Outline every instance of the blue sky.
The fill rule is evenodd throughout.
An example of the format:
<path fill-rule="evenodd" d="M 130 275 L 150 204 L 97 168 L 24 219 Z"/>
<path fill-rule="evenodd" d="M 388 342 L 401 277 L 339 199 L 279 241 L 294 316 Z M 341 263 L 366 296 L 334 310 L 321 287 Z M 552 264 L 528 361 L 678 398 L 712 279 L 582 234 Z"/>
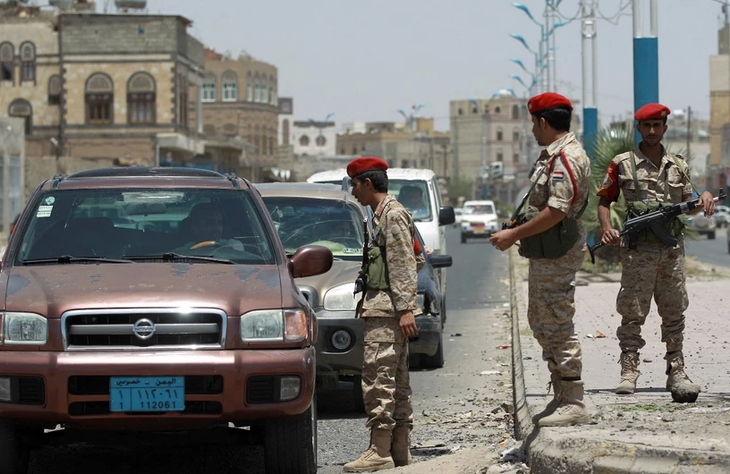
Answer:
<path fill-rule="evenodd" d="M 350 121 L 401 120 L 396 111 L 420 102 L 426 103 L 420 115 L 435 117 L 437 129 L 448 129 L 448 100 L 487 97 L 507 86 L 521 94 L 524 88 L 508 76 L 523 72 L 508 58 L 519 57 L 527 65 L 534 64 L 534 57 L 508 34 L 522 34 L 535 50 L 540 29 L 508 0 L 219 0 L 147 0 L 149 13 L 182 14 L 195 22 L 190 32 L 206 45 L 221 52 L 230 51 L 235 57 L 241 50 L 277 66 L 279 73 L 279 95 L 294 97 L 296 119 L 322 119 L 331 111 L 339 124 Z M 690 105 L 698 118 L 709 118 L 709 56 L 717 53 L 717 34 L 721 5 L 712 0 L 659 0 L 659 48 L 660 100 L 674 110 Z M 598 24 L 598 107 L 602 122 L 630 113 L 633 106 L 632 77 L 632 22 L 630 6 L 616 24 L 602 19 Z M 582 90 L 580 20 L 557 29 L 558 92 L 580 99 Z M 599 9 L 607 17 L 612 17 L 627 0 L 600 0 Z M 544 0 L 521 0 L 537 18 L 543 13 Z M 578 0 L 563 0 L 560 8 L 566 17 L 578 13 Z"/>

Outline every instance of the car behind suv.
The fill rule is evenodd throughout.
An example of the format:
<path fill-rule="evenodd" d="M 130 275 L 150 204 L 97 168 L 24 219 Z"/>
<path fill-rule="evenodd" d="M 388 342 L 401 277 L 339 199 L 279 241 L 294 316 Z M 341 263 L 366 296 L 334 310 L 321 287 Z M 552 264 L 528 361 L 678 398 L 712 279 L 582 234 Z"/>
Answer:
<path fill-rule="evenodd" d="M 12 235 L 0 272 L 2 335 L 0 353 L 0 473 L 25 473 L 28 460 L 28 445 L 46 442 L 44 428 L 62 427 L 81 436 L 87 430 L 116 431 L 165 431 L 203 429 L 224 426 L 248 427 L 264 439 L 267 473 L 314 473 L 316 469 L 316 411 L 314 403 L 316 318 L 293 279 L 328 272 L 333 254 L 324 247 L 304 246 L 287 256 L 260 197 L 246 180 L 203 170 L 168 168 L 119 168 L 86 171 L 46 181 L 35 190 Z"/>

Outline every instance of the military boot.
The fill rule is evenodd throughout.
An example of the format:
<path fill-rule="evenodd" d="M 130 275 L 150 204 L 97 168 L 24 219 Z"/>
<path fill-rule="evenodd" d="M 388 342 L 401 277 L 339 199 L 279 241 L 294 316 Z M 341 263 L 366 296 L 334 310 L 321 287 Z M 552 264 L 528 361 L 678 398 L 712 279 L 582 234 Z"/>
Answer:
<path fill-rule="evenodd" d="M 587 410 L 583 401 L 583 382 L 579 380 L 574 381 L 564 380 L 560 380 L 560 402 L 553 414 L 539 420 L 538 427 L 554 427 L 587 424 L 590 420 Z"/>
<path fill-rule="evenodd" d="M 384 429 L 377 429 L 373 428 L 371 431 L 371 443 L 370 448 L 363 453 L 357 460 L 344 465 L 344 472 L 370 472 L 393 468 L 395 467 L 391 453 L 391 449 L 392 431 Z"/>
<path fill-rule="evenodd" d="M 681 351 L 666 354 L 667 366 L 666 373 L 668 377 L 666 385 L 666 389 L 671 392 L 674 401 L 680 403 L 691 403 L 695 402 L 700 392 L 700 386 L 692 382 L 686 374 L 684 370 L 684 362 L 683 355 Z"/>
<path fill-rule="evenodd" d="M 410 451 L 410 437 L 411 427 L 403 425 L 396 425 L 393 431 L 392 445 L 391 450 L 392 457 L 395 465 L 397 467 L 409 465 L 412 461 L 412 457 Z"/>
<path fill-rule="evenodd" d="M 547 404 L 544 410 L 534 415 L 532 419 L 533 423 L 537 424 L 539 420 L 548 416 L 552 414 L 556 410 L 560 403 L 560 390 L 561 386 L 560 384 L 561 378 L 559 374 L 553 373 L 551 376 L 551 380 L 548 385 L 548 393 L 551 387 L 555 397 Z"/>
<path fill-rule="evenodd" d="M 633 394 L 636 387 L 636 382 L 640 374 L 638 369 L 639 363 L 639 356 L 638 352 L 632 351 L 622 352 L 620 359 L 621 369 L 621 380 L 615 391 L 616 394 Z"/>

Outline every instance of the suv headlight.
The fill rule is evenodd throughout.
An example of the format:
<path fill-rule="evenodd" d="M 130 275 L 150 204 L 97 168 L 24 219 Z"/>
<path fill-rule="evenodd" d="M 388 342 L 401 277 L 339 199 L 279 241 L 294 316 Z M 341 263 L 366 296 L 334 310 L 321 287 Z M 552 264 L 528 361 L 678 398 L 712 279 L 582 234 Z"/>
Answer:
<path fill-rule="evenodd" d="M 343 284 L 332 288 L 325 293 L 323 304 L 325 310 L 349 310 L 354 311 L 358 303 L 362 296 L 362 293 L 358 293 L 358 295 L 354 295 L 355 287 L 354 282 L 352 283 Z"/>
<path fill-rule="evenodd" d="M 2 312 L 0 316 L 2 319 L 2 332 L 0 339 L 3 344 L 12 345 L 42 345 L 46 344 L 48 335 L 48 328 L 47 319 L 40 315 L 33 313 L 11 312 Z"/>
<path fill-rule="evenodd" d="M 270 310 L 260 310 L 252 311 L 241 316 L 240 325 L 240 335 L 243 342 L 293 342 L 305 340 L 308 335 L 308 324 L 306 314 L 301 309 L 272 309 Z"/>

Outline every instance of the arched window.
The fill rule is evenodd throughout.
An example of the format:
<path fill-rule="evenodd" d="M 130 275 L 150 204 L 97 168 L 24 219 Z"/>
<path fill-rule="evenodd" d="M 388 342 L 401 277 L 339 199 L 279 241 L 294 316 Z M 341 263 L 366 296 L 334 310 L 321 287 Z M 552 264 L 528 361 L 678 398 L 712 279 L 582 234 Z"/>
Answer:
<path fill-rule="evenodd" d="M 496 161 L 498 162 L 502 162 L 503 160 L 503 155 L 502 151 L 498 151 L 496 155 Z"/>
<path fill-rule="evenodd" d="M 48 85 L 48 105 L 60 105 L 61 91 L 61 79 L 59 75 L 53 75 L 49 78 Z"/>
<path fill-rule="evenodd" d="M 8 42 L 0 44 L 0 61 L 2 70 L 2 74 L 1 79 L 5 81 L 12 81 L 14 74 L 14 49 L 12 44 Z"/>
<path fill-rule="evenodd" d="M 217 78 L 213 72 L 207 72 L 206 75 L 205 80 L 202 87 L 202 102 L 206 102 L 208 103 L 216 101 L 217 92 L 216 88 L 217 84 Z"/>
<path fill-rule="evenodd" d="M 518 142 L 520 139 L 520 133 L 518 129 L 516 129 L 513 131 L 513 135 L 512 139 L 514 142 Z"/>
<path fill-rule="evenodd" d="M 266 77 L 264 77 L 262 81 L 261 88 L 261 102 L 264 103 L 268 103 L 269 99 L 268 98 L 268 86 Z"/>
<path fill-rule="evenodd" d="M 519 110 L 519 106 L 517 105 L 513 105 L 512 108 L 512 119 L 516 120 L 520 118 Z"/>
<path fill-rule="evenodd" d="M 289 145 L 290 143 L 289 130 L 290 126 L 288 118 L 282 121 L 282 144 L 285 145 Z"/>
<path fill-rule="evenodd" d="M 250 102 L 253 101 L 254 95 L 254 87 L 252 77 L 250 71 L 247 76 L 247 98 L 246 100 Z"/>
<path fill-rule="evenodd" d="M 257 73 L 254 78 L 254 102 L 260 102 L 261 100 L 260 80 Z"/>
<path fill-rule="evenodd" d="M 234 102 L 238 100 L 238 81 L 236 73 L 232 71 L 228 70 L 223 73 L 221 77 L 222 89 L 222 100 L 225 102 Z"/>
<path fill-rule="evenodd" d="M 519 153 L 513 153 L 513 162 L 515 162 L 515 163 L 519 162 L 519 157 L 520 157 Z"/>
<path fill-rule="evenodd" d="M 151 124 L 156 122 L 156 90 L 154 78 L 145 72 L 139 72 L 132 75 L 128 81 L 127 92 L 128 90 L 127 99 L 128 123 L 132 124 Z"/>
<path fill-rule="evenodd" d="M 309 146 L 310 140 L 308 136 L 306 135 L 302 135 L 299 140 L 299 142 L 300 146 L 305 147 Z"/>
<path fill-rule="evenodd" d="M 325 146 L 327 142 L 326 138 L 322 135 L 318 135 L 315 141 L 316 145 L 320 147 L 324 147 Z"/>
<path fill-rule="evenodd" d="M 477 106 L 473 106 L 472 111 L 473 114 L 477 114 L 478 113 L 478 109 Z"/>
<path fill-rule="evenodd" d="M 86 83 L 85 91 L 86 113 L 86 124 L 109 124 L 113 123 L 114 102 L 113 99 L 113 83 L 111 79 L 108 75 L 101 73 L 95 73 L 89 77 Z"/>
<path fill-rule="evenodd" d="M 345 148 L 343 145 L 340 149 L 340 153 L 341 155 L 345 155 L 346 153 Z"/>
<path fill-rule="evenodd" d="M 494 113 L 496 114 L 500 114 L 501 112 L 501 107 L 497 106 L 496 108 L 495 106 Z"/>
<path fill-rule="evenodd" d="M 17 117 L 25 119 L 25 131 L 26 135 L 31 134 L 32 120 L 32 109 L 31 105 L 27 100 L 23 99 L 15 99 L 9 106 L 8 111 L 8 115 L 12 117 Z"/>
<path fill-rule="evenodd" d="M 463 111 L 460 107 L 458 110 L 458 115 L 463 115 Z"/>
<path fill-rule="evenodd" d="M 21 68 L 21 82 L 35 82 L 35 60 L 36 58 L 35 47 L 31 42 L 27 42 L 20 45 Z"/>
<path fill-rule="evenodd" d="M 352 155 L 357 155 L 358 153 L 357 147 L 354 144 L 352 150 Z"/>
<path fill-rule="evenodd" d="M 498 128 L 497 131 L 496 140 L 499 141 L 503 141 L 503 130 L 500 128 Z"/>

